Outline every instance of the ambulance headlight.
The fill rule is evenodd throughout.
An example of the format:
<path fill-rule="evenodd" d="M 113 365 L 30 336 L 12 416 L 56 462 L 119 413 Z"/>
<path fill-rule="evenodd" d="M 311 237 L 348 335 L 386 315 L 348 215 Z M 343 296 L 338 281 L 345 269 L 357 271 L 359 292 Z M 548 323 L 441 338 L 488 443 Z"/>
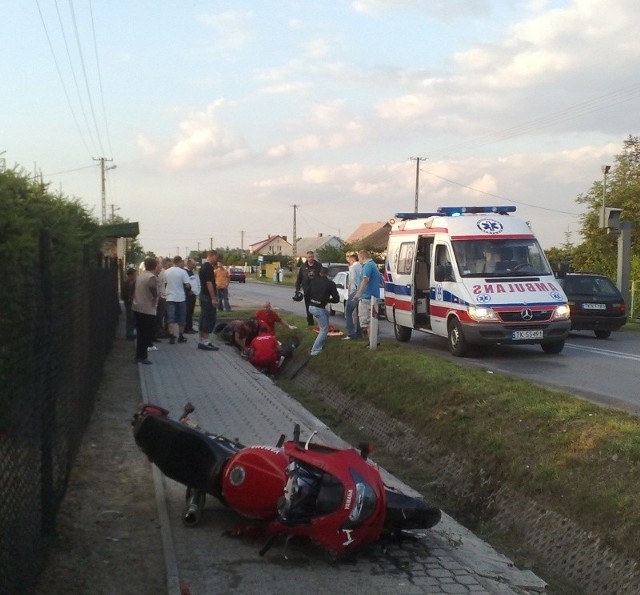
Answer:
<path fill-rule="evenodd" d="M 492 308 L 487 307 L 483 306 L 468 306 L 468 312 L 469 316 L 475 321 L 478 322 L 497 321 L 498 319 Z"/>
<path fill-rule="evenodd" d="M 568 304 L 562 304 L 557 307 L 553 315 L 553 320 L 565 320 L 569 319 L 570 315 L 570 308 Z"/>

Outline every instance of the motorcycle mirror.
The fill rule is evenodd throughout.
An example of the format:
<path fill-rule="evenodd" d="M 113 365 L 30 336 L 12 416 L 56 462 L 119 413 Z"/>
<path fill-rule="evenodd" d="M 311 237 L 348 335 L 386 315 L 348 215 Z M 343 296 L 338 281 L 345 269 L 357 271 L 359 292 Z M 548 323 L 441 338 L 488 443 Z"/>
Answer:
<path fill-rule="evenodd" d="M 375 451 L 375 445 L 372 441 L 368 443 L 360 443 L 359 446 L 361 457 L 365 460 L 367 460 L 368 456 Z"/>
<path fill-rule="evenodd" d="M 279 439 L 276 445 L 277 448 L 281 448 L 285 442 L 286 436 L 285 434 L 281 434 Z"/>

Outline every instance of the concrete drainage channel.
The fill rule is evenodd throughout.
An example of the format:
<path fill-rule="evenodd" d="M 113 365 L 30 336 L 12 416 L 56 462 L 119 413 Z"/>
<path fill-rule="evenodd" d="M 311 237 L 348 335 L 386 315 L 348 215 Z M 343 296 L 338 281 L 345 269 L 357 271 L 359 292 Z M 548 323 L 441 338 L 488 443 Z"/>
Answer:
<path fill-rule="evenodd" d="M 339 413 L 342 418 L 376 436 L 377 443 L 392 454 L 424 460 L 425 470 L 451 502 L 460 504 L 464 509 L 467 501 L 474 502 L 475 510 L 481 512 L 483 525 L 489 533 L 500 535 L 517 535 L 537 562 L 575 589 L 574 593 L 591 593 L 601 595 L 637 595 L 640 591 L 640 569 L 638 561 L 622 556 L 602 543 L 598 536 L 581 528 L 569 518 L 564 517 L 532 500 L 513 493 L 506 487 L 493 492 L 476 468 L 472 470 L 461 460 L 453 455 L 429 457 L 436 449 L 407 426 L 393 419 L 366 403 L 354 400 L 327 383 L 322 383 L 309 371 L 303 368 L 292 380 Z"/>

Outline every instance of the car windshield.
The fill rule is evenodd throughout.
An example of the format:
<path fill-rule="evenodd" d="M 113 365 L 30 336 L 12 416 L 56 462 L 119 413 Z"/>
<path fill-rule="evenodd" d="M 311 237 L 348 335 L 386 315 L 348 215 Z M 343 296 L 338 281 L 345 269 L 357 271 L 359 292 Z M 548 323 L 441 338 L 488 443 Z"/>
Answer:
<path fill-rule="evenodd" d="M 542 249 L 535 238 L 528 239 L 486 240 L 456 240 L 452 242 L 460 274 L 463 278 L 476 277 L 491 277 L 545 275 L 553 275 Z"/>
<path fill-rule="evenodd" d="M 578 295 L 587 295 L 601 297 L 619 297 L 619 291 L 610 279 L 600 276 L 578 276 L 569 276 L 564 279 L 563 286 L 567 294 Z"/>

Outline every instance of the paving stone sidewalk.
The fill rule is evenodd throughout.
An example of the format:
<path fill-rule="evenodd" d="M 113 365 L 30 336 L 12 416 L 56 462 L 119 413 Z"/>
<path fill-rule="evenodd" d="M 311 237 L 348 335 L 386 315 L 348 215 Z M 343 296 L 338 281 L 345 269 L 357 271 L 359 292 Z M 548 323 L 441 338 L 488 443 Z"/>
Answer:
<path fill-rule="evenodd" d="M 354 562 L 332 564 L 324 552 L 310 544 L 291 543 L 286 549 L 278 543 L 263 558 L 257 554 L 262 544 L 249 539 L 224 537 L 223 532 L 243 522 L 241 518 L 212 498 L 208 499 L 199 526 L 187 529 L 180 523 L 185 491 L 183 486 L 162 476 L 155 469 L 154 476 L 163 537 L 169 595 L 222 593 L 263 594 L 318 593 L 339 587 L 340 592 L 395 593 L 479 593 L 498 594 L 544 592 L 546 584 L 531 572 L 518 570 L 510 561 L 445 514 L 439 526 L 398 543 L 377 545 L 362 552 Z M 319 420 L 238 355 L 235 349 L 214 341 L 221 350 L 214 352 L 197 350 L 197 335 L 189 335 L 188 343 L 171 345 L 166 341 L 157 344 L 158 350 L 149 353 L 153 365 L 138 365 L 144 400 L 164 406 L 177 418 L 188 400 L 196 407 L 191 417 L 202 427 L 248 444 L 275 444 L 282 433 L 291 436 L 294 424 L 299 423 L 304 437 L 317 430 L 317 440 L 338 446 L 346 444 Z M 412 489 L 385 473 L 385 481 L 394 483 L 409 494 Z"/>

